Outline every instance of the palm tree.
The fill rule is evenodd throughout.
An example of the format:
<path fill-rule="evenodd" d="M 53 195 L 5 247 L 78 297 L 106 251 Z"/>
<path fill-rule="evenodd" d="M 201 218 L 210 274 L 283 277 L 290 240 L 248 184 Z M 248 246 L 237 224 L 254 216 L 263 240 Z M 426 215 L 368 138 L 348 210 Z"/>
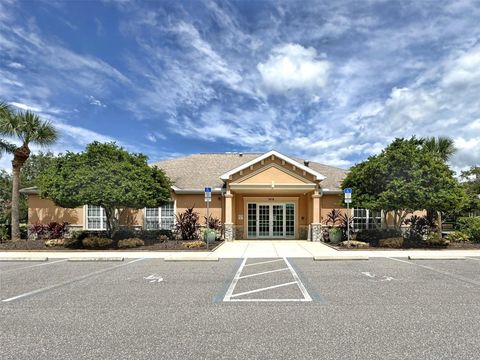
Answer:
<path fill-rule="evenodd" d="M 5 153 L 13 153 L 15 146 L 2 139 L 0 139 L 0 158 Z M 0 119 L 8 117 L 12 115 L 12 111 L 8 104 L 0 101 Z"/>
<path fill-rule="evenodd" d="M 423 147 L 444 162 L 447 162 L 450 158 L 457 150 L 454 145 L 454 141 L 448 137 L 443 137 L 442 136 L 435 138 L 436 137 L 423 138 Z M 441 212 L 437 211 L 438 233 L 441 238 L 442 235 L 442 216 Z M 427 209 L 427 217 L 434 218 L 435 210 L 433 209 Z"/>
<path fill-rule="evenodd" d="M 14 157 L 12 161 L 12 190 L 11 213 L 12 219 L 11 223 L 12 227 L 12 241 L 20 240 L 19 217 L 19 197 L 20 177 L 21 169 L 30 155 L 29 144 L 36 144 L 41 146 L 45 146 L 54 143 L 58 137 L 57 132 L 53 125 L 48 121 L 41 120 L 39 116 L 29 111 L 16 112 L 8 111 L 9 107 L 2 103 L 3 110 L 0 114 L 0 135 L 16 138 L 20 141 L 21 146 L 14 146 L 13 153 Z"/>
<path fill-rule="evenodd" d="M 445 137 L 439 136 L 441 137 L 431 137 L 423 139 L 423 147 L 427 150 L 436 155 L 444 162 L 448 161 L 451 156 L 457 151 L 454 145 L 454 141 L 449 137 Z"/>

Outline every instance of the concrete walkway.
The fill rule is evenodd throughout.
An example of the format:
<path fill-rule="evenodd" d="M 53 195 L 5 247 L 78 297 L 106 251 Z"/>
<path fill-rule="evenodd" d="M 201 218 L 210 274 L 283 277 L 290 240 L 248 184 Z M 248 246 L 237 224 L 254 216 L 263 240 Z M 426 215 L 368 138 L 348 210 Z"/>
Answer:
<path fill-rule="evenodd" d="M 72 251 L 0 251 L 0 261 L 8 259 L 46 259 L 85 258 L 155 258 L 200 259 L 245 258 L 276 258 L 280 257 L 301 258 L 325 257 L 329 258 L 356 257 L 396 257 L 423 256 L 443 257 L 448 256 L 471 257 L 480 257 L 480 250 L 367 250 L 339 251 L 319 242 L 283 240 L 237 240 L 233 242 L 226 242 L 212 252 L 202 251 L 87 251 L 76 250 Z"/>
<path fill-rule="evenodd" d="M 290 257 L 300 257 L 305 258 L 317 256 L 332 255 L 339 252 L 322 243 L 318 242 L 302 241 L 280 240 L 275 241 L 255 240 L 238 240 L 224 244 L 213 253 L 220 258 L 267 258 Z"/>

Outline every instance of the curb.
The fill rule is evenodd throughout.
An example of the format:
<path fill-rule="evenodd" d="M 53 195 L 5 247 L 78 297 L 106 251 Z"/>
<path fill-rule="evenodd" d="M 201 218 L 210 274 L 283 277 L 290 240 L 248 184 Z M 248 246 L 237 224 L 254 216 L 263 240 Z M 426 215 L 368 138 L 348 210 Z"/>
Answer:
<path fill-rule="evenodd" d="M 67 261 L 70 262 L 120 262 L 124 261 L 124 257 L 77 257 L 75 258 L 68 258 Z"/>
<path fill-rule="evenodd" d="M 189 261 L 190 262 L 196 261 L 207 262 L 218 262 L 220 258 L 216 257 L 209 257 L 205 256 L 201 257 L 195 257 L 189 256 L 191 257 L 185 256 L 170 256 L 172 257 L 168 257 L 164 258 L 164 261 L 175 262 Z"/>
<path fill-rule="evenodd" d="M 412 255 L 407 257 L 410 260 L 463 260 L 467 259 L 463 256 L 443 256 L 439 255 L 437 256 L 433 256 L 423 255 L 425 256 L 419 255 Z"/>
<path fill-rule="evenodd" d="M 334 255 L 336 256 L 314 256 L 313 260 L 316 261 L 336 261 L 355 260 L 369 260 L 368 256 L 359 255 L 347 256 L 338 255 L 340 256 Z"/>
<path fill-rule="evenodd" d="M 0 262 L 43 262 L 48 261 L 48 257 L 2 257 L 4 258 L 0 258 Z"/>

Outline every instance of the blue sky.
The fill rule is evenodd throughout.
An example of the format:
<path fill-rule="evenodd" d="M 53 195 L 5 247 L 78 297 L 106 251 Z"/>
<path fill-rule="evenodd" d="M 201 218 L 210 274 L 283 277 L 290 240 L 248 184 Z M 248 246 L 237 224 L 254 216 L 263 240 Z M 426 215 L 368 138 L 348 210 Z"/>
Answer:
<path fill-rule="evenodd" d="M 116 141 L 130 150 L 147 154 L 151 161 L 197 152 L 266 151 L 270 149 L 345 168 L 378 152 L 395 137 L 448 135 L 455 139 L 458 152 L 451 162 L 456 170 L 480 163 L 480 1 L 474 1 L 270 1 L 70 1 L 66 2 L 0 0 L 0 97 L 20 109 L 32 109 L 56 124 L 61 133 L 61 140 L 50 149 L 57 152 L 82 150 L 91 140 Z M 0 167 L 9 167 L 9 159 L 3 157 Z"/>

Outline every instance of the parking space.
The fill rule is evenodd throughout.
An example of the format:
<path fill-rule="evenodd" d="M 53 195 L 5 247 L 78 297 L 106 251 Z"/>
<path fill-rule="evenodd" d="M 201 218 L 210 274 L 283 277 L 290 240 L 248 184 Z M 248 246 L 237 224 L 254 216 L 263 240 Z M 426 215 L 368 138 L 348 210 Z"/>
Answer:
<path fill-rule="evenodd" d="M 127 259 L 121 263 L 73 262 L 61 261 L 41 266 L 37 263 L 0 263 L 0 299 L 14 299 L 7 302 L 0 302 L 1 359 L 33 358 L 40 359 L 156 358 L 183 359 L 213 358 L 226 359 L 276 358 L 331 359 L 363 358 L 394 359 L 474 359 L 480 348 L 477 339 L 480 332 L 480 285 L 476 284 L 480 270 L 480 261 L 472 260 L 437 261 L 378 258 L 367 261 L 342 261 L 316 262 L 306 258 L 223 259 L 218 262 L 166 262 L 161 259 Z"/>
<path fill-rule="evenodd" d="M 236 273 L 225 295 L 223 301 L 228 302 L 240 302 L 244 301 L 249 302 L 268 302 L 285 301 L 300 302 L 312 300 L 300 279 L 287 258 L 268 259 L 256 258 L 253 259 L 245 258 Z"/>

